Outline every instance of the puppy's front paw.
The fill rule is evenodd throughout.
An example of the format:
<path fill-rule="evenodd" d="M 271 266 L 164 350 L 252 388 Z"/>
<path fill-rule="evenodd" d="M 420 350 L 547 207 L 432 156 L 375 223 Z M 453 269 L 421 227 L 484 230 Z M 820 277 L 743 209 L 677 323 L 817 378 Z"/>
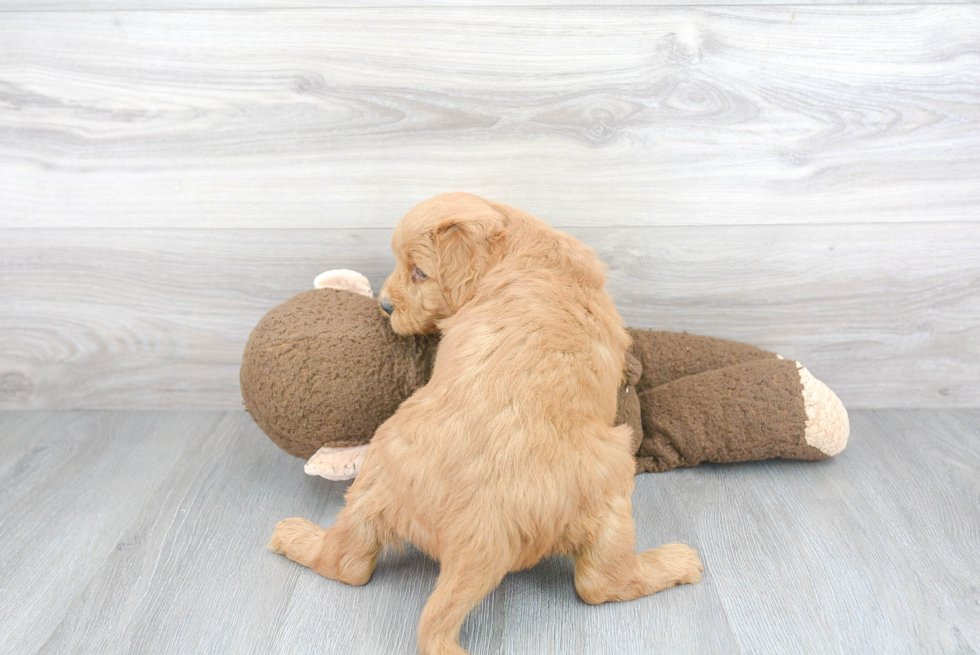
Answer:
<path fill-rule="evenodd" d="M 695 550 L 684 544 L 672 542 L 640 554 L 641 559 L 654 563 L 669 576 L 668 584 L 692 584 L 698 582 L 702 579 L 702 572 L 704 568 Z"/>
<path fill-rule="evenodd" d="M 276 526 L 267 548 L 305 566 L 312 567 L 321 553 L 325 531 L 319 526 L 303 518 L 290 518 L 279 522 Z"/>

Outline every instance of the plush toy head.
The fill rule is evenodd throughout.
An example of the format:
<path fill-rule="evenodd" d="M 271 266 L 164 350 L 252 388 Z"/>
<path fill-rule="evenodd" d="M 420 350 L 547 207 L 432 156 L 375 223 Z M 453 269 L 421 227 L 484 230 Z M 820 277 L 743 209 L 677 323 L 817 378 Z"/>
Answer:
<path fill-rule="evenodd" d="M 253 330 L 245 349 L 240 376 L 243 401 L 260 428 L 279 446 L 294 456 L 310 460 L 306 472 L 343 480 L 356 474 L 363 449 L 381 424 L 396 411 L 398 405 L 429 380 L 438 342 L 438 336 L 401 337 L 393 332 L 387 318 L 371 298 L 366 279 L 330 272 L 316 279 L 317 289 L 298 294 L 265 315 Z M 634 386 L 640 378 L 641 366 L 637 359 L 628 354 L 629 369 L 620 391 L 617 424 L 626 423 L 633 427 L 635 452 L 642 438 L 641 412 Z"/>
<path fill-rule="evenodd" d="M 323 446 L 348 447 L 367 444 L 379 425 L 394 413 L 399 404 L 429 379 L 436 337 L 404 337 L 395 334 L 374 300 L 350 291 L 325 288 L 303 292 L 267 313 L 253 330 L 244 353 L 240 377 L 244 404 L 262 430 L 289 454 L 308 459 Z"/>

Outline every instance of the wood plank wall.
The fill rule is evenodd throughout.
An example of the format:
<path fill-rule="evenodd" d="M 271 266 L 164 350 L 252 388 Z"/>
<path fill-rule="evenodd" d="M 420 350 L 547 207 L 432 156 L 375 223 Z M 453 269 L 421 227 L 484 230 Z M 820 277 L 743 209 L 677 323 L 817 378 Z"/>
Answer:
<path fill-rule="evenodd" d="M 980 406 L 980 4 L 725 4 L 578 6 L 384 6 L 386 2 L 327 3 L 244 0 L 122 2 L 0 0 L 0 408 L 240 408 L 236 372 L 249 330 L 266 310 L 311 285 L 313 275 L 334 266 L 361 269 L 379 287 L 393 260 L 387 246 L 391 227 L 410 205 L 438 192 L 463 189 L 520 206 L 593 245 L 611 265 L 610 288 L 630 326 L 689 331 L 747 341 L 803 361 L 853 408 Z"/>

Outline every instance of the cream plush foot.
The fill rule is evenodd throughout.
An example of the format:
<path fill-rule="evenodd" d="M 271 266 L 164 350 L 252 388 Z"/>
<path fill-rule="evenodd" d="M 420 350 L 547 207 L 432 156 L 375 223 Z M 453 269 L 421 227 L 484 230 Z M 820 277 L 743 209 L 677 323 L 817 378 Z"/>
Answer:
<path fill-rule="evenodd" d="M 822 382 L 814 377 L 806 367 L 797 362 L 800 379 L 803 389 L 804 408 L 806 412 L 805 437 L 807 444 L 830 456 L 836 455 L 845 448 L 849 435 L 849 419 L 843 404 L 832 390 Z"/>

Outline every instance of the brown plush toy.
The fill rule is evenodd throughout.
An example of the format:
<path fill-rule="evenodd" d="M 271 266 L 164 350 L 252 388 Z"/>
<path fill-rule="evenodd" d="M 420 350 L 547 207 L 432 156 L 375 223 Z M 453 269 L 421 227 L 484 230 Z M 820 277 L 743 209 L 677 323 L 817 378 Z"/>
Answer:
<path fill-rule="evenodd" d="M 315 280 L 317 289 L 301 293 L 269 312 L 254 328 L 246 346 L 240 376 L 244 404 L 260 428 L 288 453 L 308 460 L 305 472 L 335 480 L 355 478 L 372 435 L 400 404 L 429 379 L 439 338 L 396 336 L 373 299 L 367 278 L 351 271 L 328 271 Z M 746 344 L 683 333 L 631 330 L 633 339 L 624 386 L 620 388 L 617 422 L 632 426 L 638 471 L 662 471 L 703 462 L 729 462 L 781 458 L 819 460 L 839 453 L 846 444 L 849 430 L 847 413 L 836 395 L 798 363 Z"/>

